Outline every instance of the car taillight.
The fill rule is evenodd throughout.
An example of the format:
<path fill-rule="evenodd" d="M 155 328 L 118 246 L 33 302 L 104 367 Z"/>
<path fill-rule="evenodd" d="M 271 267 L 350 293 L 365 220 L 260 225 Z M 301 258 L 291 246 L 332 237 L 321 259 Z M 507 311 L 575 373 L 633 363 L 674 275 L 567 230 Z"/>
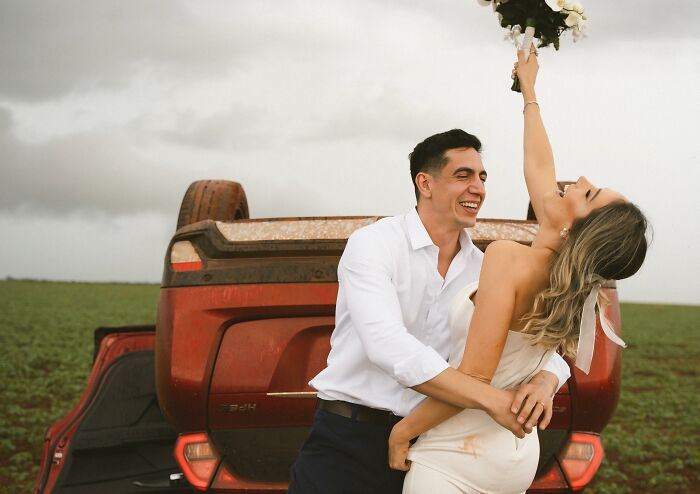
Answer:
<path fill-rule="evenodd" d="M 221 464 L 221 457 L 205 433 L 182 434 L 178 439 L 175 446 L 175 458 L 189 484 L 197 490 L 212 492 L 236 490 L 260 492 L 282 492 L 287 490 L 287 482 L 266 482 L 262 483 L 245 479 L 238 478 L 229 471 L 225 464 Z"/>
<path fill-rule="evenodd" d="M 531 493 L 544 492 L 578 492 L 585 488 L 590 482 L 600 466 L 604 455 L 602 444 L 599 437 L 595 434 L 574 432 L 558 456 L 558 461 L 552 461 L 549 469 L 535 479 L 527 492 Z"/>
<path fill-rule="evenodd" d="M 541 492 L 564 491 L 569 487 L 557 462 L 553 461 L 549 470 L 545 473 L 537 477 L 533 482 L 527 492 L 532 493 Z"/>
<path fill-rule="evenodd" d="M 237 480 L 229 471 L 224 464 L 218 473 L 212 485 L 213 488 L 221 489 L 230 488 L 234 488 L 238 487 L 239 482 Z"/>
<path fill-rule="evenodd" d="M 175 446 L 175 457 L 187 480 L 193 487 L 199 490 L 206 490 L 215 472 L 220 460 L 219 456 L 214 448 L 209 441 L 207 435 L 203 433 L 197 433 L 193 434 L 186 434 L 179 437 Z"/>
<path fill-rule="evenodd" d="M 264 493 L 268 492 L 273 493 L 285 492 L 288 486 L 287 482 L 274 481 L 261 483 L 237 477 L 230 472 L 224 462 L 218 472 L 210 488 L 213 491 L 234 492 L 247 492 Z"/>
<path fill-rule="evenodd" d="M 572 433 L 571 437 L 568 444 L 559 457 L 561 466 L 572 490 L 578 491 L 584 488 L 590 482 L 600 466 L 604 456 L 602 444 L 599 436 L 593 434 L 583 433 Z"/>
<path fill-rule="evenodd" d="M 203 263 L 193 244 L 188 241 L 178 241 L 173 244 L 170 253 L 170 260 L 171 266 L 174 271 L 184 271 L 201 270 L 203 267 Z"/>

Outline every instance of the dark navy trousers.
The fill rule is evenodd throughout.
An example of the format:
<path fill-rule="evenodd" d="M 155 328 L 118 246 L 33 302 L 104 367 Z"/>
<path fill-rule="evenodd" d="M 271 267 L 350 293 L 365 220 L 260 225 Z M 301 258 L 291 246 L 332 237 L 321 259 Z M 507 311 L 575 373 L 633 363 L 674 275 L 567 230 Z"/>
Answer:
<path fill-rule="evenodd" d="M 357 421 L 317 409 L 309 435 L 302 448 L 296 461 L 291 467 L 288 494 L 401 494 L 405 472 L 390 469 L 388 465 L 388 441 L 391 425 L 381 425 Z"/>

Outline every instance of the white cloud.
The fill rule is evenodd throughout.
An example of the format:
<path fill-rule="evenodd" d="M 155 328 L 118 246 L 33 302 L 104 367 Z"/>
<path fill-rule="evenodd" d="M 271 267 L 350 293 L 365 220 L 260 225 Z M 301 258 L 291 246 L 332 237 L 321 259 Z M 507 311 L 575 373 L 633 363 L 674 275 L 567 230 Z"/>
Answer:
<path fill-rule="evenodd" d="M 56 280 L 140 282 L 158 282 L 162 275 L 164 255 L 169 239 L 175 228 L 175 218 L 145 213 L 118 216 L 73 214 L 47 218 L 0 212 L 0 230 L 9 232 L 0 243 L 0 268 L 2 275 L 11 277 Z"/>
<path fill-rule="evenodd" d="M 64 219 L 73 235 L 84 229 L 85 255 L 120 242 L 99 232 L 109 215 L 122 219 L 119 236 L 154 238 L 151 229 L 175 220 L 182 194 L 191 181 L 203 178 L 235 179 L 246 187 L 253 216 L 396 214 L 413 204 L 407 155 L 425 136 L 459 126 L 481 137 L 490 181 L 483 216 L 523 218 L 527 199 L 520 179 L 521 121 L 519 96 L 508 91 L 513 54 L 492 12 L 472 0 L 320 2 L 290 2 L 174 2 L 8 3 L 0 22 L 0 63 L 14 70 L 0 81 L 0 206 L 5 231 L 15 239 L 33 228 L 64 238 L 59 226 Z M 692 257 L 686 246 L 699 243 L 692 223 L 699 207 L 692 187 L 700 181 L 692 118 L 700 109 L 693 92 L 700 82 L 697 63 L 700 41 L 687 27 L 697 18 L 693 2 L 662 8 L 659 2 L 635 2 L 640 15 L 623 25 L 625 12 L 617 3 L 587 0 L 591 36 L 575 45 L 567 39 L 559 52 L 542 50 L 539 96 L 563 179 L 585 174 L 602 185 L 620 189 L 649 213 L 657 235 L 645 271 L 624 285 L 623 299 L 694 302 L 700 290 L 668 291 L 665 286 L 696 286 L 700 268 L 683 261 Z M 126 272 L 118 264 L 88 272 L 67 264 L 61 273 L 36 251 L 31 260 L 16 241 L 13 264 L 0 264 L 0 274 L 22 275 L 18 266 L 64 278 L 114 279 Z M 147 272 L 139 255 L 160 258 L 168 234 L 118 258 Z"/>

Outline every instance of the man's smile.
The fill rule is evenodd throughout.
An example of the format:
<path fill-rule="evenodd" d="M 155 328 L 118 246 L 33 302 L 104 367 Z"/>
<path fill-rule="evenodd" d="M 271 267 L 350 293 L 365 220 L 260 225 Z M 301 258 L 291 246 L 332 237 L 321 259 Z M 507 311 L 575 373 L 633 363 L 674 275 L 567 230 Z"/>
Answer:
<path fill-rule="evenodd" d="M 460 206 L 461 206 L 470 212 L 476 213 L 478 210 L 480 203 L 481 202 L 475 201 L 461 201 L 463 202 L 459 202 Z"/>

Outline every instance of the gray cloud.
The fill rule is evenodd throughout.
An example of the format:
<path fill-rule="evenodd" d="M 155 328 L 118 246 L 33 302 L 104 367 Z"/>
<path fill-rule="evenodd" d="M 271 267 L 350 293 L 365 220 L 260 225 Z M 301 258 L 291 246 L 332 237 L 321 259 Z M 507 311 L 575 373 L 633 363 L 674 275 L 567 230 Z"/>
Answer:
<path fill-rule="evenodd" d="M 489 7 L 479 7 L 474 0 L 413 0 L 397 3 L 390 0 L 346 2 L 340 0 L 323 2 L 238 0 L 231 2 L 210 1 L 205 4 L 171 0 L 153 0 L 146 2 L 51 0 L 41 2 L 0 0 L 0 65 L 4 68 L 0 82 L 0 95 L 12 99 L 28 101 L 47 100 L 90 89 L 112 89 L 124 87 L 133 77 L 146 73 L 162 76 L 174 82 L 249 70 L 251 66 L 263 63 L 275 64 L 281 57 L 297 60 L 302 64 L 314 59 L 317 64 L 353 52 L 365 53 L 361 47 L 367 33 L 398 28 L 395 37 L 407 39 L 417 36 L 429 43 L 431 37 L 453 46 L 472 44 L 478 39 L 497 39 L 501 32 Z M 700 20 L 700 3 L 688 0 L 610 2 L 606 0 L 588 0 L 583 2 L 589 17 L 589 44 L 598 46 L 616 41 L 697 37 L 697 25 Z"/>
<path fill-rule="evenodd" d="M 221 112 L 205 117 L 196 117 L 191 111 L 180 113 L 176 118 L 172 129 L 161 133 L 162 137 L 171 143 L 209 149 L 235 149 L 240 150 L 253 148 L 264 143 L 269 143 L 280 136 L 272 134 L 274 130 L 273 119 L 267 110 L 250 105 L 233 104 L 228 111 Z"/>
<path fill-rule="evenodd" d="M 354 105 L 349 105 L 336 112 L 330 112 L 302 137 L 310 141 L 356 140 L 358 145 L 369 140 L 382 141 L 397 139 L 410 142 L 422 136 L 444 129 L 445 113 L 442 108 L 421 108 L 418 103 L 405 100 L 394 93 L 388 86 L 382 94 L 366 98 Z"/>
<path fill-rule="evenodd" d="M 272 5 L 266 3 L 238 1 L 234 10 L 227 1 L 194 6 L 172 0 L 157 0 L 137 2 L 61 0 L 41 2 L 1 0 L 0 8 L 0 64 L 3 68 L 3 76 L 0 80 L 0 95 L 21 100 L 41 100 L 55 98 L 70 92 L 98 88 L 114 89 L 123 86 L 132 76 L 151 71 L 164 71 L 175 80 L 225 74 L 232 70 L 244 68 L 246 61 L 259 56 L 271 47 L 301 53 L 313 43 L 324 46 L 317 34 L 314 40 L 306 39 L 300 24 L 304 20 L 294 14 L 295 5 L 288 2 Z M 210 10 L 226 8 L 219 20 Z"/>
<path fill-rule="evenodd" d="M 511 54 L 492 11 L 471 0 L 293 0 L 150 1 L 0 0 L 0 227 L 8 233 L 0 275 L 98 279 L 141 279 L 148 266 L 158 266 L 184 190 L 191 179 L 230 178 L 244 183 L 254 217 L 397 213 L 413 205 L 406 156 L 418 139 L 456 125 L 477 132 L 487 146 L 486 163 L 492 178 L 485 214 L 494 217 L 523 217 L 519 200 L 525 196 L 513 160 L 520 155 L 520 106 L 507 88 Z M 574 48 L 567 38 L 560 54 L 542 55 L 541 97 L 562 172 L 606 177 L 649 210 L 657 235 L 646 269 L 620 292 L 637 300 L 697 301 L 697 270 L 684 263 L 697 241 L 688 212 L 698 210 L 692 185 L 698 182 L 691 116 L 697 114 L 697 99 L 688 96 L 699 83 L 697 66 L 699 3 L 692 0 L 582 0 L 589 16 L 589 37 Z M 81 268 L 52 261 L 40 242 L 26 242 L 38 233 L 85 259 Z M 115 263 L 107 263 L 93 252 L 115 249 Z M 674 190 L 671 200 L 658 202 L 659 190 Z M 644 136 L 662 136 L 663 149 Z M 676 292 L 665 290 L 672 274 Z M 137 267 L 127 275 L 125 265 Z"/>
<path fill-rule="evenodd" d="M 603 0 L 587 0 L 582 2 L 589 18 L 588 22 L 589 38 L 584 42 L 604 43 L 627 40 L 665 40 L 689 37 L 698 39 L 697 27 L 700 20 L 700 3 L 693 0 L 665 0 L 661 2 L 654 0 L 629 1 L 624 2 Z"/>
<path fill-rule="evenodd" d="M 13 122 L 12 113 L 9 109 L 0 106 L 0 139 L 9 134 L 11 130 Z"/>
<path fill-rule="evenodd" d="M 44 215 L 60 215 L 69 212 L 107 212 L 117 214 L 143 212 L 173 212 L 173 190 L 181 190 L 178 180 L 178 175 L 161 164 L 143 160 L 130 147 L 136 136 L 116 129 L 106 129 L 82 134 L 76 134 L 39 144 L 27 144 L 18 142 L 10 132 L 0 136 L 0 211 L 8 211 L 38 213 Z M 7 110 L 0 109 L 0 121 L 7 120 Z"/>
<path fill-rule="evenodd" d="M 1 8 L 3 14 L 0 18 L 0 63 L 6 69 L 0 85 L 0 91 L 6 96 L 23 99 L 36 99 L 51 98 L 66 92 L 103 86 L 117 87 L 123 84 L 127 76 L 143 62 L 150 51 L 151 55 L 167 52 L 167 31 L 161 26 L 171 26 L 172 34 L 180 35 L 170 38 L 188 45 L 188 21 L 179 10 L 175 2 L 149 2 L 141 4 L 138 10 L 150 10 L 150 12 L 139 12 L 133 8 L 136 4 L 126 2 L 119 6 L 110 2 L 78 2 L 72 1 L 16 2 L 4 1 Z M 205 42 L 199 37 L 198 45 Z"/>

